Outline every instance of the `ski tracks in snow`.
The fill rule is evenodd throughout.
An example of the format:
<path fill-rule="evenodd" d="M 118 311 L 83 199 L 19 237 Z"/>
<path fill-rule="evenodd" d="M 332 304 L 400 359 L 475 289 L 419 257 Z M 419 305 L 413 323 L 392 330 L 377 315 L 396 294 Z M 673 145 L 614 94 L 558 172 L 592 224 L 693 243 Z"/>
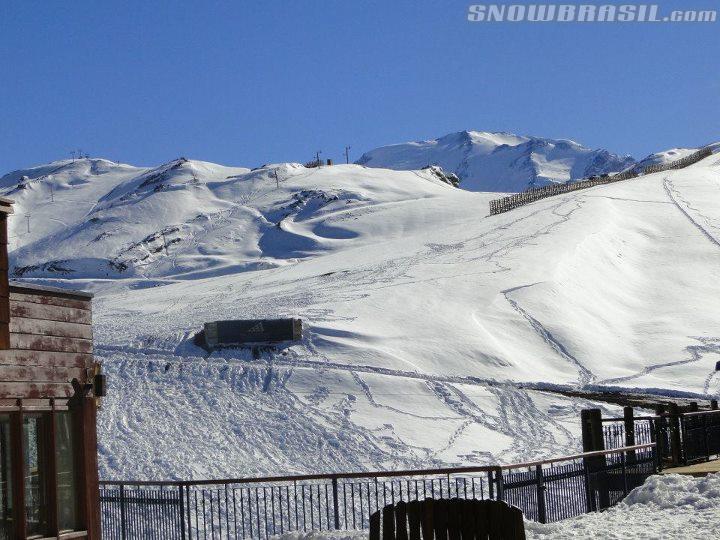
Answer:
<path fill-rule="evenodd" d="M 596 377 L 591 370 L 586 367 L 573 355 L 566 348 L 546 327 L 531 315 L 515 300 L 510 296 L 514 292 L 537 284 L 531 284 L 516 287 L 502 291 L 502 294 L 514 310 L 522 316 L 530 325 L 535 333 L 556 352 L 559 356 L 567 361 L 577 369 L 579 374 L 579 386 L 585 386 L 594 381 Z"/>
<path fill-rule="evenodd" d="M 704 236 L 715 245 L 720 248 L 720 241 L 710 231 L 691 215 L 688 209 L 701 216 L 709 227 L 718 228 L 709 223 L 709 219 L 701 214 L 698 210 L 692 207 L 688 202 L 684 200 L 676 189 L 669 177 L 665 177 L 663 184 L 664 189 L 668 197 L 673 204 L 700 232 Z M 681 200 L 684 204 L 680 204 Z"/>

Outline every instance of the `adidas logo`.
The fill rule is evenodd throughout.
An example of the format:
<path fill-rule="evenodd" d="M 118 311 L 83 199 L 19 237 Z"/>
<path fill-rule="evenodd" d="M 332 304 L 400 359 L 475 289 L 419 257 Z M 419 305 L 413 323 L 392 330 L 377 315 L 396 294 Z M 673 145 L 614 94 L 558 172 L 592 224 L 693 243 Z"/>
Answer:
<path fill-rule="evenodd" d="M 261 322 L 259 322 L 248 330 L 248 333 L 261 333 L 265 331 Z"/>

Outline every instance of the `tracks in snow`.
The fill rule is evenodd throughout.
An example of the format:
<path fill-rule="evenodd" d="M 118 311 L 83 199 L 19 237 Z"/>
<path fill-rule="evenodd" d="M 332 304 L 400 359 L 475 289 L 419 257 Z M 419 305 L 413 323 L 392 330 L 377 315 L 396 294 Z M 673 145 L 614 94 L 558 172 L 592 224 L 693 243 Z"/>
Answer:
<path fill-rule="evenodd" d="M 529 314 L 517 301 L 512 299 L 510 295 L 514 292 L 535 285 L 531 284 L 512 288 L 502 291 L 502 294 L 514 310 L 522 316 L 530 325 L 536 334 L 556 352 L 561 357 L 574 366 L 579 371 L 579 384 L 581 387 L 592 383 L 596 378 L 592 371 L 583 365 L 576 357 L 572 355 L 562 343 L 546 328 L 536 319 Z"/>

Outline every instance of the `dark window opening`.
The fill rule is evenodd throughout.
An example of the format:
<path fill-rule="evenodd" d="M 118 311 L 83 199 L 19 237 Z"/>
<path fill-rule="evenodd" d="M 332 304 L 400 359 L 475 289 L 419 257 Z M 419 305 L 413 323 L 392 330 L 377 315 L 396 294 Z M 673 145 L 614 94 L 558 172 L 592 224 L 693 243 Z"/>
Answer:
<path fill-rule="evenodd" d="M 47 520 L 47 509 L 48 505 L 47 488 L 46 445 L 48 416 L 36 414 L 23 416 L 23 449 L 25 484 L 25 514 L 28 537 L 35 536 L 42 536 L 46 533 L 48 525 Z"/>
<path fill-rule="evenodd" d="M 77 482 L 75 462 L 76 458 L 74 450 L 73 437 L 73 425 L 71 413 L 69 411 L 56 412 L 55 437 L 57 481 L 58 517 L 58 524 L 60 532 L 77 530 L 79 528 L 78 517 Z"/>

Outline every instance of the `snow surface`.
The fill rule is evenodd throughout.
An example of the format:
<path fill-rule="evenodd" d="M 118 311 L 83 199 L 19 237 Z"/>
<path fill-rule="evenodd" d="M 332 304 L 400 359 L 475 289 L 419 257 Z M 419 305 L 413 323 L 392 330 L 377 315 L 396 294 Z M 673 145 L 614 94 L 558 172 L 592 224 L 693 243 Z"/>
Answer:
<path fill-rule="evenodd" d="M 542 524 L 526 521 L 526 532 L 528 540 L 554 539 L 619 540 L 707 540 L 720 537 L 720 473 L 700 479 L 677 475 L 655 476 L 649 478 L 644 485 L 632 491 L 624 501 L 604 512 L 587 514 L 552 524 Z M 338 532 L 290 533 L 274 537 L 280 540 L 351 540 L 367 538 L 367 531 L 336 531 Z"/>
<path fill-rule="evenodd" d="M 623 170 L 634 164 L 634 159 L 629 156 L 619 156 L 602 149 L 592 150 L 570 140 L 558 140 L 501 133 L 462 131 L 432 140 L 391 145 L 378 148 L 365 153 L 356 163 L 372 167 L 406 170 L 420 169 L 428 165 L 437 165 L 458 175 L 463 189 L 475 191 L 518 192 L 533 187 Z"/>
<path fill-rule="evenodd" d="M 95 290 L 95 349 L 109 376 L 110 390 L 99 416 L 100 467 L 103 478 L 149 479 L 235 477 L 266 473 L 314 472 L 518 461 L 578 451 L 579 411 L 590 403 L 541 391 L 561 384 L 574 388 L 637 388 L 672 395 L 718 396 L 720 380 L 713 367 L 720 356 L 720 279 L 720 157 L 715 155 L 689 167 L 549 198 L 498 216 L 488 216 L 487 203 L 497 195 L 453 189 L 426 171 L 394 171 L 347 165 L 310 169 L 294 164 L 272 165 L 253 171 L 181 159 L 151 170 L 99 160 L 68 162 L 2 177 L 3 192 L 18 200 L 17 214 L 11 218 L 12 264 L 25 276 L 44 283 Z M 282 316 L 302 317 L 305 326 L 302 342 L 264 351 L 236 350 L 207 354 L 191 341 L 206 320 Z M 31 213 L 31 233 L 26 233 L 26 213 Z"/>
<path fill-rule="evenodd" d="M 527 521 L 528 539 L 607 539 L 628 540 L 653 539 L 676 540 L 707 540 L 720 537 L 720 474 L 714 474 L 701 479 L 678 475 L 652 476 L 640 487 L 635 489 L 618 505 L 604 512 L 587 514 L 552 524 L 543 525 Z"/>

